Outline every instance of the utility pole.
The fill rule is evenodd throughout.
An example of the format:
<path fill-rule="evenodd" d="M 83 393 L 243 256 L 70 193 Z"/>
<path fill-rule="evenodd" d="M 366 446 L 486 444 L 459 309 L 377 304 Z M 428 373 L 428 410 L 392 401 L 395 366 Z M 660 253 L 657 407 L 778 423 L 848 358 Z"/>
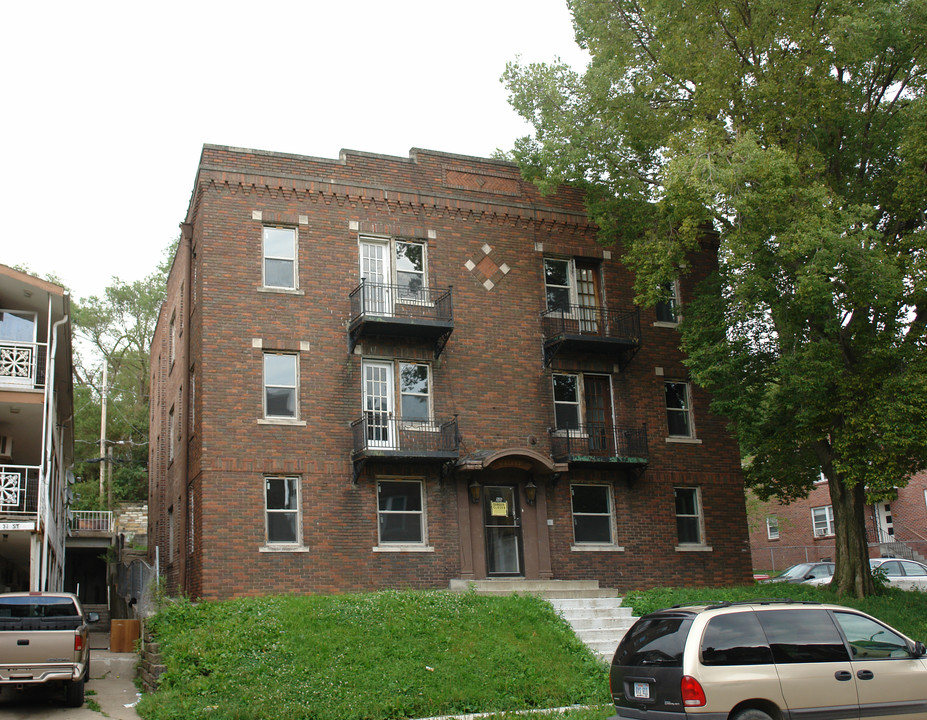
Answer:
<path fill-rule="evenodd" d="M 100 459 L 99 492 L 101 501 L 104 496 L 104 479 L 107 468 L 106 451 L 107 404 L 108 389 L 107 370 L 107 363 L 104 359 L 101 398 L 101 417 L 100 444 L 99 455 Z"/>

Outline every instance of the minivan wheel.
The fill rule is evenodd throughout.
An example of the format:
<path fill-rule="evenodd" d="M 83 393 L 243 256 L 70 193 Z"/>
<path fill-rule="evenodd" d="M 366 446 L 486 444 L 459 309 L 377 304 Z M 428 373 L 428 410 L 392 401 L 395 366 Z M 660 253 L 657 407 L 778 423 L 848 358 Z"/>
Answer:
<path fill-rule="evenodd" d="M 752 708 L 748 708 L 738 712 L 732 716 L 732 720 L 773 720 L 772 716 L 761 710 Z"/>

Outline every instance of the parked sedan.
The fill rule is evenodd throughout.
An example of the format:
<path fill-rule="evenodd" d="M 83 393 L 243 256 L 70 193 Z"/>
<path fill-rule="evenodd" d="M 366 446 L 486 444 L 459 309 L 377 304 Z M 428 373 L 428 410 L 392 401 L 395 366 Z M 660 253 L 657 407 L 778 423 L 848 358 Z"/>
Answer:
<path fill-rule="evenodd" d="M 869 563 L 872 569 L 877 569 L 885 575 L 889 585 L 905 589 L 911 589 L 927 591 L 927 565 L 911 560 L 892 558 L 872 558 Z"/>
<path fill-rule="evenodd" d="M 807 563 L 799 563 L 788 568 L 780 575 L 759 581 L 762 583 L 775 583 L 779 582 L 800 583 L 812 580 L 818 580 L 825 583 L 830 581 L 830 579 L 833 575 L 835 566 L 833 562 L 811 562 Z"/>

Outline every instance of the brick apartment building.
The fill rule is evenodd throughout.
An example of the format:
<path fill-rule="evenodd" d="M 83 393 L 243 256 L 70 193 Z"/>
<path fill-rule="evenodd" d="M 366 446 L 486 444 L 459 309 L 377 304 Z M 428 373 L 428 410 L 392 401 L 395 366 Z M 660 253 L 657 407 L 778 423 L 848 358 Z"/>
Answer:
<path fill-rule="evenodd" d="M 689 382 L 679 349 L 676 320 L 691 287 L 715 262 L 710 246 L 657 310 L 640 310 L 633 305 L 632 279 L 615 250 L 601 248 L 577 190 L 542 197 L 511 163 L 421 150 L 402 158 L 347 151 L 336 160 L 205 145 L 152 347 L 150 493 L 150 545 L 172 590 L 207 599 L 277 592 L 335 592 L 400 587 L 446 587 L 452 578 L 596 579 L 605 588 L 749 582 L 750 559 L 739 451 L 703 392 Z"/>
<path fill-rule="evenodd" d="M 826 481 L 815 484 L 808 498 L 783 505 L 774 499 L 764 503 L 754 498 L 748 502 L 751 547 L 754 569 L 779 571 L 800 562 L 835 558 L 834 519 L 828 485 Z M 927 471 L 913 476 L 906 485 L 895 490 L 894 497 L 868 506 L 865 514 L 867 538 L 871 557 L 901 557 L 927 562 Z"/>

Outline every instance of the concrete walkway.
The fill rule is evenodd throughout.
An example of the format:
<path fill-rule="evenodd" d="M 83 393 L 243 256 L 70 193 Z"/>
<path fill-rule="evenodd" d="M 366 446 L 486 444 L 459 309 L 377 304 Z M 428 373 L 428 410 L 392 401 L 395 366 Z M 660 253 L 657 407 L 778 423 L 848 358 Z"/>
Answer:
<path fill-rule="evenodd" d="M 138 657 L 136 653 L 113 653 L 109 651 L 109 635 L 102 633 L 92 633 L 91 638 L 91 678 L 85 687 L 85 704 L 80 708 L 69 708 L 64 705 L 64 690 L 60 688 L 53 692 L 42 686 L 21 690 L 7 688 L 0 692 L 0 716 L 5 720 L 100 720 L 102 716 L 118 720 L 136 720 L 140 717 L 134 707 L 139 698 L 139 692 L 134 683 Z M 99 711 L 90 708 L 87 703 L 99 705 Z"/>

